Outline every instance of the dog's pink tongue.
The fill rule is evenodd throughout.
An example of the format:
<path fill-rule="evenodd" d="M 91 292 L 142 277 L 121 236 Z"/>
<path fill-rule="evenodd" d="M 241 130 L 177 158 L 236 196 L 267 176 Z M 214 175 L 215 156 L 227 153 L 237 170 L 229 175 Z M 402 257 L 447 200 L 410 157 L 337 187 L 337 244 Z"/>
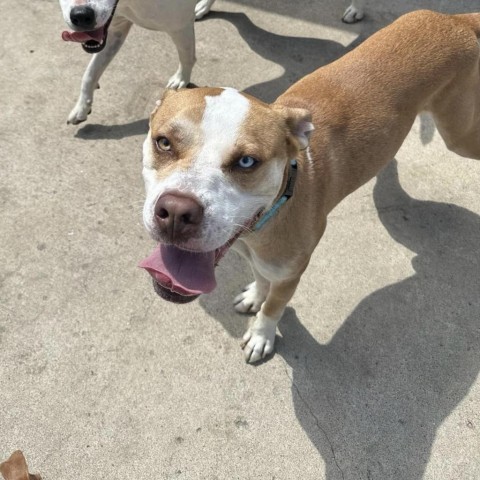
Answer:
<path fill-rule="evenodd" d="M 213 291 L 216 286 L 214 269 L 215 265 L 215 251 L 198 253 L 182 250 L 174 246 L 160 244 L 149 257 L 140 262 L 139 267 L 146 269 L 157 282 L 173 291 L 182 295 L 196 295 Z"/>
<path fill-rule="evenodd" d="M 103 42 L 103 26 L 95 30 L 86 32 L 76 32 L 62 31 L 62 38 L 64 41 L 68 41 L 84 43 L 89 40 L 93 40 L 99 43 Z"/>

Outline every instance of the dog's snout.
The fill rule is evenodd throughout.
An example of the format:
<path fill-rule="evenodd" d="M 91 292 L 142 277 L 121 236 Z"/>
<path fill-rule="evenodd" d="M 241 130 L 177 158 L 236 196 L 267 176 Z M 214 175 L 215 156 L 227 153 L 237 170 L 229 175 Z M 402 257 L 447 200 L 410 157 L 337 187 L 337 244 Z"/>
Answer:
<path fill-rule="evenodd" d="M 87 5 L 80 6 L 76 6 L 70 10 L 70 19 L 73 25 L 77 27 L 87 29 L 91 29 L 95 26 L 96 20 L 95 13 L 94 9 Z"/>
<path fill-rule="evenodd" d="M 155 216 L 156 222 L 162 234 L 166 235 L 171 242 L 185 241 L 197 235 L 203 218 L 203 208 L 194 198 L 178 194 L 167 194 L 160 197 L 155 206 Z"/>

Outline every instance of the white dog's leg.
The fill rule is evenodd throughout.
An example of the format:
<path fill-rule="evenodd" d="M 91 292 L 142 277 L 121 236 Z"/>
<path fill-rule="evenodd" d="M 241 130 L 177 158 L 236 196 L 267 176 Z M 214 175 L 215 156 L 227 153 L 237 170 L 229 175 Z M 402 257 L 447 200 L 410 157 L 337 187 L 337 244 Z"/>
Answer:
<path fill-rule="evenodd" d="M 72 124 L 78 124 L 86 120 L 88 115 L 91 111 L 93 102 L 94 90 L 98 87 L 98 82 L 101 76 L 110 62 L 119 50 L 128 34 L 132 23 L 122 18 L 116 18 L 114 17 L 110 26 L 105 47 L 102 51 L 94 55 L 85 72 L 82 79 L 81 89 L 79 98 L 75 106 L 69 115 L 67 123 Z"/>
<path fill-rule="evenodd" d="M 349 24 L 357 22 L 363 19 L 364 16 L 365 0 L 352 0 L 351 4 L 346 10 L 342 18 L 342 21 Z"/>
<path fill-rule="evenodd" d="M 196 20 L 198 20 L 208 13 L 215 0 L 199 0 L 197 3 L 195 10 L 195 16 Z"/>
<path fill-rule="evenodd" d="M 187 25 L 184 29 L 174 32 L 168 32 L 174 43 L 177 49 L 180 62 L 177 72 L 170 78 L 167 84 L 167 88 L 176 89 L 186 87 L 190 81 L 191 72 L 196 59 L 195 56 L 195 41 L 194 24 L 192 23 Z"/>

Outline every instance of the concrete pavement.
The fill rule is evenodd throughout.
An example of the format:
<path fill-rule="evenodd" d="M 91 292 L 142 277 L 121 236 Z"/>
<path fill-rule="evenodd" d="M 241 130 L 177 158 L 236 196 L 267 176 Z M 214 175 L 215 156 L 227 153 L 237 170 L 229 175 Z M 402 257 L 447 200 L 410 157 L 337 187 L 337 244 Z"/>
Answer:
<path fill-rule="evenodd" d="M 380 176 L 346 199 L 331 215 L 327 231 L 280 326 L 276 356 L 259 366 L 245 365 L 238 342 L 250 319 L 233 312 L 230 299 L 251 279 L 247 266 L 231 252 L 218 268 L 219 289 L 184 307 L 165 303 L 155 295 L 147 275 L 135 266 L 154 246 L 142 226 L 143 189 L 140 160 L 148 115 L 177 64 L 176 54 L 167 35 L 134 28 L 123 49 L 103 77 L 89 121 L 77 127 L 66 125 L 88 57 L 78 46 L 60 41 L 63 22 L 57 0 L 18 0 L 4 9 L 0 58 L 0 462 L 18 448 L 24 452 L 32 472 L 39 472 L 45 480 L 135 479 L 418 480 L 480 479 L 480 265 L 480 163 L 448 153 L 429 117 L 419 118 L 393 164 Z M 334 59 L 401 14 L 420 7 L 452 12 L 480 11 L 480 0 L 420 0 L 368 2 L 366 21 L 349 27 L 339 20 L 346 4 L 330 0 L 216 1 L 213 14 L 196 25 L 198 61 L 191 79 L 198 85 L 232 86 L 270 100 L 307 72 Z"/>

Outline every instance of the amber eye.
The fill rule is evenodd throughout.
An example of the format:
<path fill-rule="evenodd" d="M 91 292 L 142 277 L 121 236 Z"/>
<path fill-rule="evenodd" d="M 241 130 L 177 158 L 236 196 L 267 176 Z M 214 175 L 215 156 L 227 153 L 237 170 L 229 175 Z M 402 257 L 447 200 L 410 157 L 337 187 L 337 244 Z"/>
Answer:
<path fill-rule="evenodd" d="M 171 144 L 167 137 L 161 136 L 157 138 L 156 143 L 157 146 L 160 150 L 165 151 L 170 151 L 171 147 Z"/>

